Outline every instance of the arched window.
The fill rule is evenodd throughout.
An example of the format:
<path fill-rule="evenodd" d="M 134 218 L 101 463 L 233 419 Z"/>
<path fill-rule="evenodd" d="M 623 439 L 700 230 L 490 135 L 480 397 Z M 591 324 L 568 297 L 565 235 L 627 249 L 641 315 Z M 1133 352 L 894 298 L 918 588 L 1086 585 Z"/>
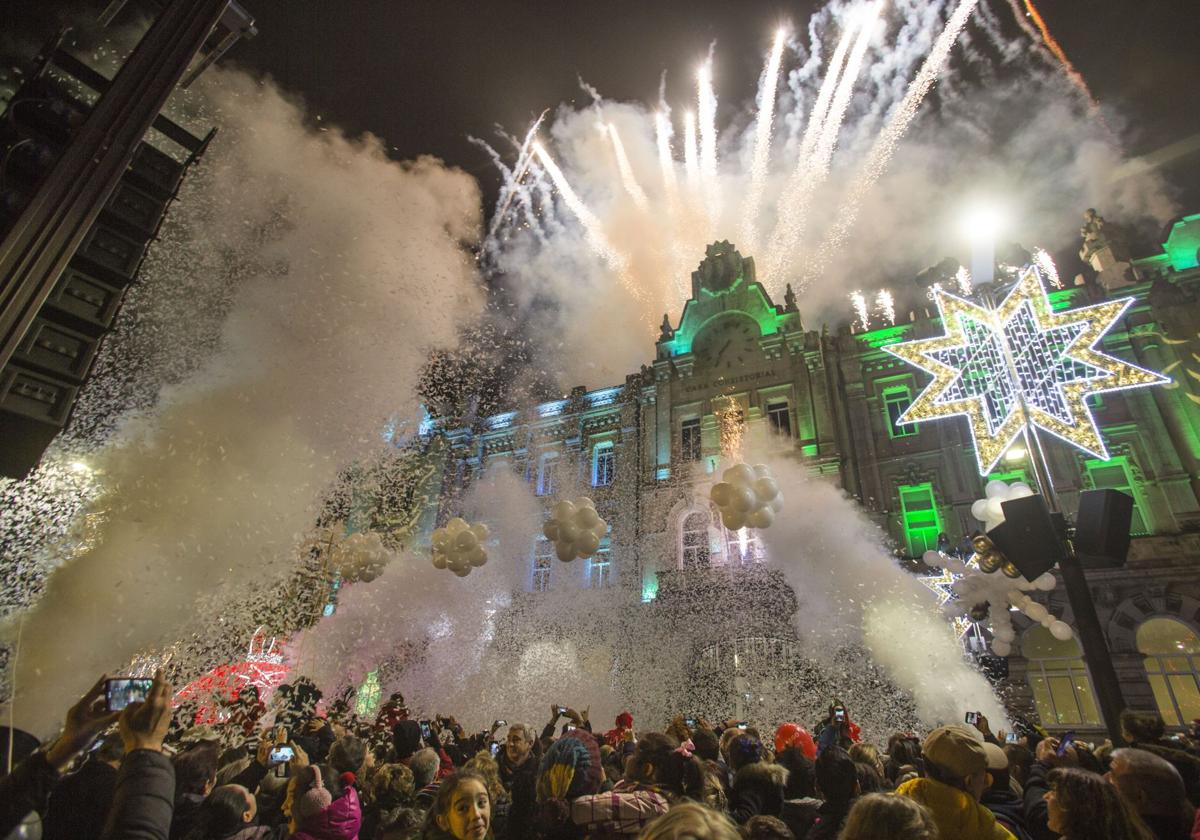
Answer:
<path fill-rule="evenodd" d="M 727 562 L 731 565 L 743 565 L 763 562 L 765 558 L 765 551 L 757 529 L 743 528 L 737 531 L 724 530 L 726 541 L 726 554 Z"/>
<path fill-rule="evenodd" d="M 689 512 L 681 524 L 682 533 L 681 546 L 681 565 L 685 569 L 707 568 L 711 563 L 711 552 L 709 530 L 712 515 L 706 509 Z"/>
<path fill-rule="evenodd" d="M 1183 725 L 1200 716 L 1200 679 L 1197 672 L 1200 667 L 1200 639 L 1192 629 L 1178 620 L 1163 617 L 1149 618 L 1139 626 L 1136 635 L 1137 648 L 1145 657 L 1144 663 L 1160 714 L 1168 725 Z"/>
<path fill-rule="evenodd" d="M 1038 712 L 1044 725 L 1101 725 L 1101 719 L 1096 706 L 1093 689 L 1082 658 L 1081 647 L 1076 639 L 1058 640 L 1043 626 L 1037 625 L 1025 633 L 1022 639 L 1022 652 L 1028 661 L 1028 680 Z"/>

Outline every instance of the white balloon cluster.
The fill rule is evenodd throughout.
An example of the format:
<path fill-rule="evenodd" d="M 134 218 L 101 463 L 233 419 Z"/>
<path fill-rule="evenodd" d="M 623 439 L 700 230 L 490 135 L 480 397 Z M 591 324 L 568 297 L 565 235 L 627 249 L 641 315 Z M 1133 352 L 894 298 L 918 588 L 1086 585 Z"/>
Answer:
<path fill-rule="evenodd" d="M 485 543 L 488 537 L 488 528 L 484 523 L 468 524 L 463 518 L 455 517 L 448 521 L 445 527 L 435 529 L 432 534 L 432 562 L 435 568 L 448 569 L 460 577 L 466 577 L 472 568 L 484 566 L 488 559 Z"/>
<path fill-rule="evenodd" d="M 991 480 L 985 486 L 985 498 L 978 500 L 972 504 L 971 511 L 972 516 L 985 524 L 985 530 L 989 531 L 1005 521 L 1005 517 L 1002 507 L 1004 502 L 1034 495 L 1034 490 L 1022 482 L 1016 482 L 1010 485 L 1001 480 Z"/>
<path fill-rule="evenodd" d="M 761 529 L 769 528 L 783 504 L 783 496 L 768 467 L 763 464 L 752 466 L 742 463 L 726 469 L 722 475 L 722 481 L 711 487 L 710 498 L 719 508 L 723 523 L 726 529 L 733 531 L 746 527 Z"/>
<path fill-rule="evenodd" d="M 1011 618 L 1011 606 L 1048 629 L 1055 638 L 1064 641 L 1073 638 L 1072 628 L 1067 623 L 1057 619 L 1042 605 L 1026 594 L 1031 591 L 1052 591 L 1057 584 L 1053 573 L 1046 572 L 1029 582 L 1015 567 L 1004 559 L 985 537 L 976 537 L 974 541 L 976 549 L 972 564 L 937 551 L 926 551 L 922 558 L 925 565 L 941 568 L 960 576 L 950 587 L 957 598 L 947 602 L 943 608 L 950 618 L 961 616 L 964 611 L 974 616 L 981 616 L 986 612 L 993 638 L 992 651 L 998 656 L 1010 656 L 1016 635 Z M 985 487 L 986 498 L 975 502 L 972 507 L 972 515 L 984 522 L 988 531 L 1005 520 L 1001 506 L 1004 501 L 1033 495 L 1031 488 L 1020 482 L 1009 485 L 999 480 L 992 480 Z"/>
<path fill-rule="evenodd" d="M 369 582 L 377 578 L 390 558 L 390 553 L 383 543 L 379 532 L 357 532 L 334 544 L 332 552 L 331 565 L 346 582 L 360 581 Z"/>
<path fill-rule="evenodd" d="M 601 540 L 607 532 L 608 523 L 599 516 L 591 499 L 584 497 L 574 501 L 564 500 L 557 503 L 552 510 L 551 517 L 542 527 L 545 538 L 555 543 L 556 553 L 559 559 L 564 562 L 592 556 L 599 548 Z"/>

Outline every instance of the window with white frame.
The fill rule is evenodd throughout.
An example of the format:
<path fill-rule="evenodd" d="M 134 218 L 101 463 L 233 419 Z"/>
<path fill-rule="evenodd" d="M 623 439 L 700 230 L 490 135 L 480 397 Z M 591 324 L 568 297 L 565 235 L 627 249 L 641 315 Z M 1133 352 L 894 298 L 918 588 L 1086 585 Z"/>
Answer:
<path fill-rule="evenodd" d="M 709 529 L 711 521 L 711 513 L 705 510 L 691 512 L 684 517 L 681 524 L 681 566 L 686 569 L 707 568 L 711 562 L 711 551 Z"/>
<path fill-rule="evenodd" d="M 699 461 L 702 454 L 702 444 L 700 418 L 692 418 L 683 421 L 681 427 L 681 458 L 685 461 Z"/>
<path fill-rule="evenodd" d="M 1079 643 L 1075 638 L 1060 640 L 1052 636 L 1047 628 L 1037 624 L 1022 636 L 1022 652 L 1028 661 L 1027 681 L 1032 691 L 1035 704 L 1044 726 L 1101 725 L 1093 688 L 1084 663 Z"/>
<path fill-rule="evenodd" d="M 588 571 L 590 588 L 608 588 L 612 582 L 612 566 L 611 547 L 609 539 L 605 537 L 602 541 L 601 546 L 589 560 Z"/>
<path fill-rule="evenodd" d="M 558 464 L 557 453 L 545 453 L 539 461 L 537 485 L 537 496 L 553 495 L 555 491 Z"/>
<path fill-rule="evenodd" d="M 757 529 L 743 528 L 736 531 L 725 529 L 726 545 L 726 562 L 730 565 L 745 565 L 764 562 L 765 558 L 765 550 Z"/>
<path fill-rule="evenodd" d="M 785 400 L 772 400 L 767 403 L 766 412 L 770 429 L 774 434 L 784 437 L 792 437 L 792 432 L 789 403 Z"/>
<path fill-rule="evenodd" d="M 532 565 L 532 577 L 531 590 L 537 592 L 546 592 L 549 588 L 552 563 L 556 556 L 554 543 L 544 538 L 539 537 L 535 542 Z"/>
<path fill-rule="evenodd" d="M 615 453 L 613 441 L 606 441 L 596 444 L 593 449 L 592 470 L 592 487 L 598 487 L 611 486 L 615 475 Z"/>
<path fill-rule="evenodd" d="M 1161 715 L 1168 726 L 1182 726 L 1200 717 L 1200 639 L 1195 632 L 1181 621 L 1165 617 L 1153 617 L 1139 625 L 1136 635 L 1137 649 L 1144 657 L 1145 669 Z"/>

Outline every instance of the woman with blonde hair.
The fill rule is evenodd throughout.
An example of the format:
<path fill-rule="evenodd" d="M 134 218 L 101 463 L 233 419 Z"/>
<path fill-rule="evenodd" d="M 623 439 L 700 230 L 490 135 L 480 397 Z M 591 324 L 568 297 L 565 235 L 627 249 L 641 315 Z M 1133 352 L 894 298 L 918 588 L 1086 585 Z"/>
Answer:
<path fill-rule="evenodd" d="M 740 840 L 741 836 L 735 824 L 725 815 L 700 804 L 694 803 L 683 803 L 673 807 L 666 813 L 649 824 L 639 836 L 639 840 Z"/>
<path fill-rule="evenodd" d="M 874 793 L 860 796 L 850 810 L 838 840 L 938 840 L 937 827 L 930 812 L 922 805 L 907 797 L 887 794 Z"/>

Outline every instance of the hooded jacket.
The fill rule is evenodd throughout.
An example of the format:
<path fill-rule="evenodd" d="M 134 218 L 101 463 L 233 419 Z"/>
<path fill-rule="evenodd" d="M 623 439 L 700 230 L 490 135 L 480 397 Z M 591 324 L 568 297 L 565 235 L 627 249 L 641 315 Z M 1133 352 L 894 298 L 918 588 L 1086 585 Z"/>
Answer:
<path fill-rule="evenodd" d="M 115 793 L 118 769 L 93 757 L 75 773 L 65 776 L 51 793 L 47 812 L 44 817 L 42 835 L 45 840 L 93 840 L 100 837 Z"/>
<path fill-rule="evenodd" d="M 1024 804 L 1021 797 L 1010 789 L 998 790 L 990 788 L 984 792 L 981 803 L 993 813 L 999 823 L 1019 840 L 1029 840 L 1029 835 L 1025 827 Z"/>
<path fill-rule="evenodd" d="M 788 770 L 777 763 L 755 762 L 743 766 L 735 772 L 729 800 L 729 811 L 737 823 L 742 824 L 754 816 L 761 815 L 778 817 L 784 800 L 784 790 L 788 776 Z"/>
<path fill-rule="evenodd" d="M 342 796 L 335 800 L 325 809 L 305 819 L 294 833 L 289 836 L 288 840 L 357 840 L 362 821 L 362 814 L 357 791 L 352 787 L 347 787 Z"/>
<path fill-rule="evenodd" d="M 1015 840 L 1015 836 L 997 822 L 995 816 L 966 792 L 929 778 L 917 778 L 904 783 L 897 788 L 896 793 L 910 798 L 927 807 L 931 812 L 938 827 L 939 836 L 959 840 Z"/>

